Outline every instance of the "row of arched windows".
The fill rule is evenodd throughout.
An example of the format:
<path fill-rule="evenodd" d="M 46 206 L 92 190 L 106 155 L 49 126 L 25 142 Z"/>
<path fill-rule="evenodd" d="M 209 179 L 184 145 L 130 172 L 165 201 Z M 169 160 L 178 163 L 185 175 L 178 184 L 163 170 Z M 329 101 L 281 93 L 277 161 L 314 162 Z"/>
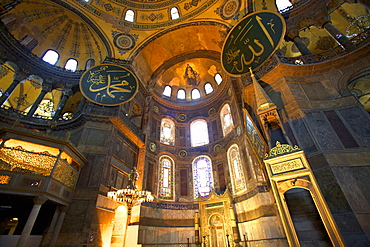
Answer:
<path fill-rule="evenodd" d="M 130 9 L 127 9 L 125 15 L 125 20 L 129 22 L 134 22 L 135 13 L 134 10 Z M 177 7 L 172 7 L 170 10 L 170 14 L 171 20 L 174 20 L 179 18 L 180 17 L 179 12 Z M 90 2 L 90 0 L 83 0 L 86 2 Z"/>
<path fill-rule="evenodd" d="M 207 155 L 202 155 L 195 158 L 192 163 L 193 186 L 195 199 L 208 196 L 214 187 L 212 160 Z M 175 162 L 169 155 L 162 155 L 159 159 L 159 180 L 157 193 L 158 199 L 172 200 L 174 199 L 175 173 Z M 227 150 L 228 165 L 231 177 L 232 187 L 234 194 L 245 191 L 246 187 L 245 178 L 238 145 L 234 144 Z"/>
<path fill-rule="evenodd" d="M 195 89 L 191 90 L 190 95 L 192 100 L 199 99 L 201 96 L 200 90 L 197 88 L 193 88 Z M 185 100 L 186 98 L 186 92 L 184 89 L 180 88 L 181 89 L 178 89 L 176 96 L 177 99 L 181 100 Z M 213 92 L 215 90 L 210 82 L 207 82 L 204 86 L 204 90 L 206 95 L 207 95 Z M 172 93 L 172 87 L 168 85 L 166 86 L 165 86 L 163 91 L 162 94 L 167 97 L 171 97 Z M 220 74 L 216 73 L 214 77 L 216 83 L 217 83 L 218 86 L 223 80 Z"/>
<path fill-rule="evenodd" d="M 135 18 L 135 14 L 134 10 L 130 9 L 127 9 L 125 15 L 125 21 L 132 22 L 134 22 Z M 171 20 L 175 20 L 179 18 L 180 16 L 179 12 L 177 7 L 172 7 L 170 10 L 170 14 Z"/>
<path fill-rule="evenodd" d="M 47 50 L 43 56 L 42 59 L 46 62 L 51 63 L 49 64 L 55 65 L 58 61 L 60 56 L 59 53 L 53 50 Z M 78 66 L 78 61 L 75 59 L 71 58 L 67 60 L 65 65 L 64 68 L 73 72 L 77 70 Z M 94 59 L 90 59 L 88 60 L 87 60 L 85 65 L 85 69 L 88 69 L 94 66 L 95 65 L 95 61 Z"/>
<path fill-rule="evenodd" d="M 208 124 L 206 120 L 202 119 L 196 119 L 191 122 L 190 125 L 191 147 L 195 147 L 205 145 L 209 143 L 208 128 Z M 162 118 L 161 123 L 160 142 L 169 145 L 175 145 L 175 122 L 170 118 Z M 221 124 L 224 136 L 231 132 L 234 127 L 230 106 L 229 104 L 225 104 L 222 108 L 220 112 L 220 116 Z"/>

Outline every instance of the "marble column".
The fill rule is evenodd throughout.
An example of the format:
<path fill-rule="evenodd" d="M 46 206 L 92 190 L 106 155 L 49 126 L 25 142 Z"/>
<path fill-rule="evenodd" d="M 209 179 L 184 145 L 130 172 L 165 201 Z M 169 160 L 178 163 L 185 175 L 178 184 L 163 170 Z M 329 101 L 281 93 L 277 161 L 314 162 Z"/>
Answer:
<path fill-rule="evenodd" d="M 301 53 L 303 55 L 310 55 L 312 54 L 305 44 L 304 44 L 302 40 L 299 36 L 295 36 L 293 39 L 294 44 L 296 45 L 298 49 Z"/>
<path fill-rule="evenodd" d="M 62 116 L 61 115 L 63 109 L 68 99 L 71 95 L 71 90 L 64 90 L 63 93 L 62 97 L 59 103 L 56 111 L 54 115 L 53 119 L 57 119 Z"/>
<path fill-rule="evenodd" d="M 42 89 L 40 93 L 35 101 L 31 107 L 31 108 L 27 114 L 27 117 L 32 117 L 41 102 L 46 94 L 47 93 L 50 91 L 51 87 L 45 86 L 43 84 Z"/>
<path fill-rule="evenodd" d="M 54 229 L 53 236 L 52 234 L 51 240 L 49 246 L 50 247 L 54 247 L 56 244 L 57 239 L 61 229 L 62 225 L 63 222 L 67 211 L 68 211 L 68 206 L 59 206 L 60 208 L 60 212 L 57 223 Z"/>
<path fill-rule="evenodd" d="M 288 32 L 286 37 L 287 41 L 293 41 L 296 46 L 302 55 L 310 55 L 312 54 L 303 41 L 299 35 L 299 30 L 297 29 L 293 29 Z"/>
<path fill-rule="evenodd" d="M 2 106 L 10 96 L 16 88 L 21 82 L 27 78 L 24 74 L 20 73 L 16 73 L 14 76 L 13 82 L 10 85 L 5 91 L 0 98 L 0 106 Z"/>
<path fill-rule="evenodd" d="M 48 199 L 44 196 L 38 196 L 34 198 L 34 205 L 29 216 L 27 221 L 24 227 L 20 237 L 16 246 L 17 247 L 26 247 L 27 241 L 29 237 L 37 217 L 43 203 L 45 203 L 47 200 Z"/>
<path fill-rule="evenodd" d="M 322 26 L 332 37 L 334 39 L 342 46 L 344 47 L 348 47 L 350 42 L 349 43 L 349 38 L 345 35 L 330 22 L 332 21 L 326 21 Z"/>
<path fill-rule="evenodd" d="M 86 103 L 86 99 L 83 95 L 78 106 L 77 111 L 77 112 L 81 112 L 83 109 Z"/>

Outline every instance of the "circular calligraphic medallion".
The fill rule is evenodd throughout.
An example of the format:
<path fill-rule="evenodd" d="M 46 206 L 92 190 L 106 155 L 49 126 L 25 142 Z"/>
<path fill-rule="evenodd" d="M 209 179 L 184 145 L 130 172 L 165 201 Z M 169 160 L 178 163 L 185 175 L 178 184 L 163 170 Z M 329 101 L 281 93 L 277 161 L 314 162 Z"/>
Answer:
<path fill-rule="evenodd" d="M 114 38 L 114 40 L 113 40 L 116 47 L 123 50 L 131 50 L 135 45 L 135 40 L 131 35 L 123 33 L 119 33 L 121 34 L 117 34 Z"/>
<path fill-rule="evenodd" d="M 186 119 L 186 115 L 184 114 L 180 114 L 179 113 L 178 118 L 180 121 L 185 121 Z"/>
<path fill-rule="evenodd" d="M 80 89 L 84 97 L 93 102 L 100 105 L 109 106 L 114 106 L 122 104 L 127 102 L 131 100 L 136 94 L 138 90 L 138 81 L 135 75 L 130 71 L 124 67 L 118 65 L 108 64 L 100 64 L 102 65 L 95 66 L 86 71 L 80 78 Z"/>
<path fill-rule="evenodd" d="M 156 144 L 152 142 L 149 144 L 149 147 L 150 151 L 155 152 L 156 150 Z"/>
<path fill-rule="evenodd" d="M 267 11 L 259 11 L 248 15 L 237 23 L 228 34 L 224 43 L 221 56 L 221 62 L 222 66 L 228 74 L 235 76 L 245 75 L 245 74 L 249 73 L 249 67 L 253 70 L 257 68 L 270 58 L 279 47 L 282 41 L 286 31 L 286 25 L 283 17 L 278 13 Z"/>
<path fill-rule="evenodd" d="M 216 112 L 215 108 L 210 108 L 208 112 L 209 116 L 211 116 L 216 113 Z"/>
<path fill-rule="evenodd" d="M 183 158 L 187 156 L 187 151 L 185 150 L 180 150 L 179 152 L 179 156 Z"/>

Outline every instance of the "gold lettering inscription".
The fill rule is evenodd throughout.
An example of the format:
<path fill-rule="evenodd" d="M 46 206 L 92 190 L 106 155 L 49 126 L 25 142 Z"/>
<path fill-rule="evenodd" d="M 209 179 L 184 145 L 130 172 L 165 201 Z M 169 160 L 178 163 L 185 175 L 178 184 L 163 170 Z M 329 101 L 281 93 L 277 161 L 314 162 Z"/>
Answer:
<path fill-rule="evenodd" d="M 295 170 L 299 169 L 304 168 L 304 166 L 301 160 L 302 159 L 297 158 L 292 160 L 282 162 L 277 164 L 271 165 L 271 170 L 273 174 L 277 174 Z"/>

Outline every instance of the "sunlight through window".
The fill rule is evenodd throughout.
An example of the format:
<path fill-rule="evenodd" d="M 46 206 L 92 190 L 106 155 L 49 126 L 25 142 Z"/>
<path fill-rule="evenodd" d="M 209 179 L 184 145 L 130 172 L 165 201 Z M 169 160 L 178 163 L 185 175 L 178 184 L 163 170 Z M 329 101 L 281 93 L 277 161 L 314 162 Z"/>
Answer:
<path fill-rule="evenodd" d="M 52 50 L 48 50 L 44 55 L 42 59 L 46 62 L 51 63 L 49 64 L 55 65 L 57 62 L 59 58 L 59 54 L 56 51 Z"/>
<path fill-rule="evenodd" d="M 65 64 L 65 69 L 69 70 L 74 72 L 75 71 L 77 70 L 77 60 L 73 59 L 68 59 L 66 65 Z"/>
<path fill-rule="evenodd" d="M 164 96 L 171 97 L 172 89 L 170 86 L 166 86 L 164 89 L 163 94 Z"/>
<path fill-rule="evenodd" d="M 192 147 L 201 146 L 209 143 L 208 128 L 207 123 L 205 120 L 201 119 L 197 119 L 192 122 L 190 126 L 191 136 L 191 141 Z"/>
<path fill-rule="evenodd" d="M 200 97 L 200 91 L 197 89 L 193 89 L 191 93 L 192 99 L 194 100 L 195 99 L 199 99 Z"/>
<path fill-rule="evenodd" d="M 186 93 L 184 89 L 179 89 L 177 93 L 177 99 L 182 99 L 180 100 L 186 99 Z"/>

